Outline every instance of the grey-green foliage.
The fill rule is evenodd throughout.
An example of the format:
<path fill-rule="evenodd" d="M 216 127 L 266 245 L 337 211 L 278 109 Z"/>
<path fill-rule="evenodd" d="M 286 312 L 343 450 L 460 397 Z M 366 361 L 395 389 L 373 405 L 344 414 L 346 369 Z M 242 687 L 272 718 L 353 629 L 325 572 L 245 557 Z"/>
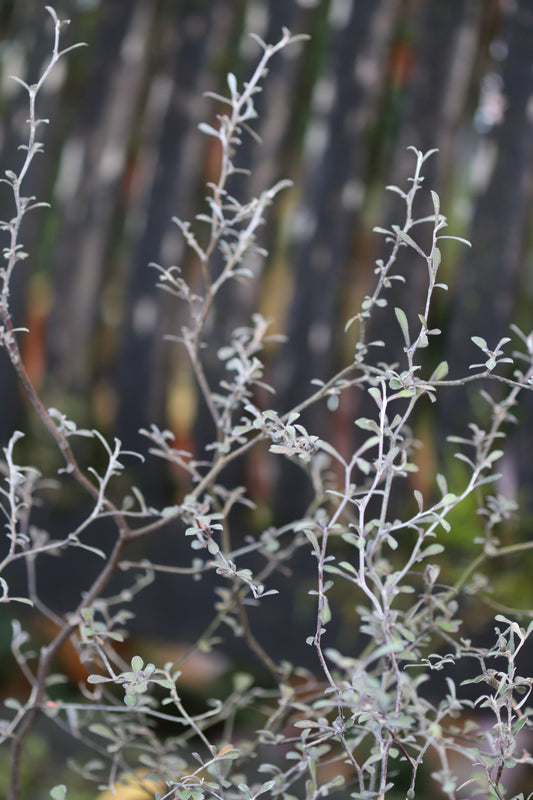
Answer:
<path fill-rule="evenodd" d="M 203 124 L 200 131 L 216 139 L 222 153 L 218 180 L 208 185 L 206 207 L 193 224 L 174 219 L 199 265 L 189 282 L 177 266 L 157 265 L 159 284 L 189 310 L 180 336 L 216 434 L 200 459 L 173 447 L 172 433 L 153 426 L 145 432 L 151 456 L 167 461 L 187 476 L 189 491 L 179 504 L 155 509 L 135 486 L 121 496 L 116 481 L 133 455 L 95 430 L 80 429 L 57 408 L 46 409 L 24 369 L 18 346 L 23 332 L 12 329 L 9 298 L 11 278 L 25 254 L 19 238 L 20 222 L 37 201 L 22 195 L 23 180 L 40 146 L 35 103 L 44 81 L 59 58 L 60 21 L 49 7 L 56 31 L 52 56 L 36 86 L 22 85 L 29 97 L 29 134 L 22 166 L 2 179 L 14 197 L 15 213 L 2 227 L 8 238 L 1 275 L 1 341 L 35 410 L 65 461 L 54 481 L 67 485 L 75 480 L 91 500 L 91 513 L 63 538 L 33 527 L 33 505 L 46 500 L 50 482 L 35 465 L 17 464 L 18 430 L 4 449 L 0 508 L 5 524 L 0 569 L 1 601 L 14 603 L 12 655 L 29 688 L 24 698 L 5 700 L 0 727 L 0 740 L 10 751 L 8 800 L 19 800 L 24 743 L 43 714 L 79 743 L 78 769 L 89 780 L 112 788 L 124 773 L 137 774 L 147 793 L 168 800 L 347 797 L 362 798 L 428 797 L 439 787 L 444 796 L 508 797 L 504 779 L 516 765 L 533 763 L 517 737 L 532 728 L 528 703 L 533 678 L 518 674 L 516 660 L 532 629 L 499 614 L 494 647 L 482 651 L 460 637 L 458 592 L 482 586 L 484 563 L 502 552 L 496 526 L 515 510 L 512 501 L 498 494 L 496 466 L 504 433 L 520 392 L 529 388 L 533 375 L 533 335 L 514 330 L 523 351 L 511 358 L 504 338 L 493 348 L 478 336 L 472 339 L 485 358 L 468 376 L 449 379 L 446 361 L 427 376 L 421 352 L 439 332 L 431 324 L 433 293 L 447 289 L 438 277 L 446 220 L 432 191 L 433 214 L 417 219 L 413 202 L 423 187 L 423 167 L 430 155 L 413 149 L 414 173 L 407 191 L 391 186 L 405 204 L 403 223 L 377 231 L 389 244 L 389 257 L 376 263 L 376 283 L 349 324 L 358 326 L 353 360 L 285 415 L 258 405 L 256 388 L 265 389 L 262 354 L 269 337 L 269 321 L 254 313 L 248 326 L 237 328 L 217 352 L 226 377 L 213 387 L 206 369 L 206 327 L 222 286 L 231 280 L 252 280 L 246 257 L 259 251 L 255 236 L 268 207 L 288 182 L 282 181 L 246 203 L 229 193 L 242 136 L 253 135 L 254 103 L 272 57 L 299 39 L 286 31 L 273 47 L 256 39 L 261 53 L 255 72 L 242 87 L 228 75 L 229 96 L 213 95 L 223 109 L 216 128 Z M 163 572 L 173 573 L 176 581 L 199 580 L 213 570 L 225 579 L 213 597 L 213 622 L 179 662 L 156 665 L 137 655 L 125 662 L 119 646 L 129 628 L 131 600 Z M 438 475 L 433 499 L 409 488 L 408 475 L 416 469 L 410 424 L 417 405 L 436 399 L 440 389 L 483 379 L 500 382 L 498 402 L 484 389 L 489 414 L 485 428 L 472 424 L 466 437 L 454 439 L 467 476 L 462 485 L 449 487 L 445 475 Z M 228 487 L 219 480 L 225 466 L 266 442 L 274 459 L 292 458 L 308 476 L 314 499 L 305 514 L 280 528 L 270 527 L 238 548 L 233 544 L 229 513 L 237 504 L 250 504 L 243 486 Z M 316 625 L 301 646 L 315 649 L 317 674 L 272 658 L 253 634 L 246 610 L 250 602 L 266 602 L 276 589 L 276 576 L 302 547 L 315 558 Z M 235 673 L 228 691 L 192 713 L 184 699 L 180 678 L 186 659 L 217 646 L 220 629 L 242 637 L 275 680 L 266 688 L 248 675 Z M 393 310 L 404 346 L 401 364 L 387 364 L 383 341 L 367 341 L 368 324 L 377 309 L 384 309 L 392 282 L 408 280 L 394 270 L 401 247 L 411 253 L 410 269 L 427 271 L 426 297 L 415 324 L 400 307 Z M 81 548 L 97 577 L 81 591 L 78 605 L 63 615 L 47 607 L 39 593 L 39 568 L 46 553 L 60 558 L 68 548 Z M 486 529 L 475 560 L 452 588 L 439 583 L 439 556 L 446 547 L 450 512 L 473 494 Z M 301 425 L 301 411 L 324 400 L 334 412 L 341 393 L 355 389 L 368 396 L 368 416 L 354 420 L 358 435 L 354 451 L 346 455 Z M 191 543 L 191 563 L 178 566 L 128 561 L 128 546 L 172 524 Z M 461 699 L 463 689 L 447 678 L 447 694 L 432 702 L 420 692 L 427 673 L 472 658 L 480 691 L 476 702 Z M 327 628 L 338 613 L 332 588 L 341 587 L 354 612 L 350 624 L 366 634 L 366 647 L 355 657 L 327 647 Z M 54 672 L 56 654 L 68 639 L 91 674 L 75 698 L 58 699 L 55 687 L 68 679 Z M 17 602 L 29 603 L 36 618 L 51 621 L 56 631 L 44 645 L 34 642 L 16 619 Z M 106 467 L 97 469 L 76 460 L 79 436 L 92 438 L 102 451 Z M 95 524 L 104 519 L 114 522 L 113 544 L 107 556 L 91 542 Z M 28 575 L 28 596 L 10 596 L 11 565 L 23 561 Z M 390 497 L 397 484 L 410 496 L 411 513 L 397 519 Z M 472 705 L 487 709 L 491 722 L 481 728 L 475 717 L 462 729 L 459 714 Z M 107 586 L 119 566 L 129 577 L 128 587 L 113 595 Z M 37 786 L 34 796 L 69 797 L 68 788 Z M 432 229 L 431 247 L 426 253 L 416 241 L 420 224 Z M 460 778 L 454 767 L 454 752 L 469 761 L 468 778 Z M 250 555 L 261 556 L 263 567 L 252 571 Z M 497 372 L 501 364 L 513 364 L 511 377 Z M 426 762 L 425 786 L 418 776 Z M 212 270 L 215 254 L 223 268 Z"/>

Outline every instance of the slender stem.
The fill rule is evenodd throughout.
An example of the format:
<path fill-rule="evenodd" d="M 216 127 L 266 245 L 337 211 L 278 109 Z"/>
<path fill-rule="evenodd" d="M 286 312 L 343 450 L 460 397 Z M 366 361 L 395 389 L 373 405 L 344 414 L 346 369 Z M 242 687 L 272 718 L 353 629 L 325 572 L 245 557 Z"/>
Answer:
<path fill-rule="evenodd" d="M 9 333 L 5 335 L 5 345 L 8 355 L 28 399 L 44 425 L 55 441 L 64 458 L 67 470 L 73 477 L 89 494 L 95 501 L 99 501 L 99 492 L 96 486 L 88 479 L 79 466 L 66 436 L 57 426 L 44 405 L 29 377 L 22 361 L 19 348 L 14 334 L 12 321 L 8 311 L 4 306 L 0 305 L 0 316 L 6 329 Z M 119 510 L 107 499 L 104 503 L 107 510 L 114 512 Z"/>
<path fill-rule="evenodd" d="M 279 677 L 280 673 L 280 669 L 264 649 L 254 635 L 251 629 L 247 612 L 239 593 L 236 593 L 236 599 L 238 607 L 239 615 L 244 634 L 244 638 L 250 648 L 258 657 L 261 661 L 275 677 Z"/>

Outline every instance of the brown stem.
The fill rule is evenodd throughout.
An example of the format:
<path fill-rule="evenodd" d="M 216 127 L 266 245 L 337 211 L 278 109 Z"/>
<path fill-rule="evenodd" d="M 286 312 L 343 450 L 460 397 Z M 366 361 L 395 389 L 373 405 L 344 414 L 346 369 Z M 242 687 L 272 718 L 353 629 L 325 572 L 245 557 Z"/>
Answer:
<path fill-rule="evenodd" d="M 33 728 L 43 708 L 46 680 L 51 668 L 52 662 L 58 651 L 77 627 L 77 619 L 82 609 L 90 606 L 95 599 L 99 596 L 113 575 L 124 550 L 129 540 L 126 530 L 121 530 L 112 552 L 104 568 L 97 577 L 88 592 L 78 606 L 70 622 L 66 623 L 47 647 L 42 648 L 34 685 L 32 691 L 34 695 L 33 701 L 17 732 L 13 736 L 10 759 L 10 780 L 7 800 L 18 800 L 20 791 L 21 762 L 23 742 Z"/>
<path fill-rule="evenodd" d="M 116 514 L 115 520 L 118 530 L 118 537 L 110 557 L 76 610 L 71 622 L 66 623 L 47 647 L 42 648 L 35 680 L 32 690 L 32 701 L 22 722 L 13 737 L 11 748 L 8 800 L 18 800 L 20 792 L 21 763 L 23 742 L 34 726 L 43 706 L 46 682 L 55 655 L 77 626 L 77 619 L 82 608 L 89 606 L 102 592 L 116 569 L 125 547 L 131 539 L 131 532 L 122 514 L 110 500 L 103 500 L 106 509 Z M 73 477 L 88 493 L 96 502 L 99 498 L 99 491 L 80 469 L 66 436 L 58 428 L 43 404 L 22 362 L 10 315 L 5 306 L 0 306 L 0 315 L 4 325 L 4 343 L 11 361 L 28 399 L 61 451 L 68 470 Z"/>
<path fill-rule="evenodd" d="M 250 648 L 273 675 L 278 678 L 280 673 L 280 669 L 275 663 L 257 640 L 252 632 L 249 621 L 247 612 L 241 597 L 237 592 L 236 597 L 240 620 L 244 633 L 244 639 Z"/>
<path fill-rule="evenodd" d="M 60 449 L 70 474 L 89 494 L 93 499 L 97 500 L 99 496 L 98 490 L 82 471 L 79 466 L 66 436 L 57 427 L 40 398 L 25 368 L 21 358 L 20 351 L 15 336 L 11 319 L 9 314 L 4 307 L 0 306 L 0 315 L 5 328 L 4 342 L 8 355 L 26 394 L 31 404 Z M 106 500 L 104 504 L 107 510 L 118 512 L 118 510 L 111 502 Z"/>

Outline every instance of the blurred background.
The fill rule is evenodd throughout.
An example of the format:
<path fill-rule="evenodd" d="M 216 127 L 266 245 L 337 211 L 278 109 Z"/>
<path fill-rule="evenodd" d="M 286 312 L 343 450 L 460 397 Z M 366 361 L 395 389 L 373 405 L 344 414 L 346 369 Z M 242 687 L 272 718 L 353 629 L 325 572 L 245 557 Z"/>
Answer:
<path fill-rule="evenodd" d="M 407 146 L 440 151 L 427 162 L 425 188 L 438 190 L 452 233 L 471 239 L 472 250 L 452 242 L 445 246 L 441 277 L 450 287 L 435 309 L 434 327 L 444 330 L 427 361 L 448 360 L 452 377 L 461 376 L 478 357 L 470 336 L 484 336 L 494 346 L 513 320 L 527 331 L 533 328 L 533 257 L 531 227 L 533 176 L 533 5 L 528 0 L 63 0 L 54 5 L 59 17 L 72 20 L 62 39 L 65 46 L 84 40 L 88 45 L 59 62 L 40 96 L 38 114 L 51 122 L 41 129 L 46 155 L 36 158 L 24 192 L 52 204 L 26 217 L 21 238 L 31 256 L 19 266 L 11 294 L 15 324 L 31 329 L 21 340 L 26 367 L 48 406 L 58 406 L 79 423 L 121 438 L 125 447 L 147 449 L 137 430 L 155 423 L 174 432 L 177 447 L 198 453 L 211 433 L 183 351 L 163 336 L 179 332 L 184 310 L 155 288 L 157 274 L 148 263 L 188 265 L 188 256 L 172 216 L 191 220 L 201 207 L 205 182 L 218 175 L 218 143 L 196 131 L 200 120 L 213 124 L 221 108 L 203 92 L 224 92 L 229 69 L 242 81 L 250 75 L 261 53 L 250 32 L 276 43 L 283 28 L 310 35 L 310 41 L 286 49 L 274 59 L 257 107 L 260 145 L 244 135 L 238 163 L 252 172 L 236 189 L 247 199 L 285 176 L 295 185 L 279 196 L 260 235 L 269 257 L 248 263 L 256 278 L 249 286 L 232 285 L 214 320 L 210 335 L 218 342 L 256 310 L 275 320 L 272 329 L 290 337 L 267 352 L 267 378 L 279 390 L 274 405 L 283 411 L 307 395 L 312 377 L 325 379 L 353 357 L 353 339 L 343 328 L 372 284 L 374 261 L 383 255 L 383 242 L 372 227 L 403 223 L 402 201 L 384 189 L 390 183 L 406 189 L 415 161 Z M 27 97 L 9 74 L 33 83 L 50 53 L 53 23 L 39 0 L 0 1 L 0 154 L 2 171 L 20 163 L 18 146 L 26 137 Z M 445 433 L 462 431 L 477 407 L 476 396 L 452 392 L 418 419 L 416 434 L 424 442 L 417 488 L 430 493 L 437 466 L 461 478 L 460 470 L 442 446 Z M 253 453 L 239 476 L 257 503 L 256 528 L 295 517 L 306 493 L 294 468 L 276 473 L 262 454 Z M 531 539 L 533 400 L 527 396 L 519 411 L 522 425 L 503 464 L 502 490 L 523 504 L 521 523 L 510 522 L 509 540 Z M 4 447 L 16 427 L 31 432 L 25 443 L 31 459 L 51 459 L 45 437 L 26 406 L 5 353 L 0 352 L 0 445 Z M 347 392 L 334 415 L 316 407 L 304 419 L 309 429 L 348 445 L 361 400 Z M 493 590 L 519 606 L 531 608 L 531 563 L 522 556 L 494 568 Z M 396 288 L 389 301 L 416 316 L 425 288 L 426 269 L 404 248 L 401 270 L 411 270 L 408 290 Z M 137 477 L 151 503 L 166 501 L 180 494 L 180 477 L 153 463 Z M 464 509 L 450 534 L 450 574 L 475 537 L 473 508 Z M 148 627 L 180 592 L 169 579 L 141 612 Z M 375 338 L 387 338 L 400 357 L 402 344 L 386 315 L 376 320 Z M 0 189 L 0 219 L 14 214 L 8 189 Z M 481 625 L 486 616 L 473 601 L 470 617 Z M 61 594 L 68 598 L 69 587 L 62 573 Z M 58 576 L 50 565 L 51 586 Z"/>
<path fill-rule="evenodd" d="M 529 237 L 533 162 L 533 7 L 525 0 L 368 0 L 64 0 L 55 7 L 60 18 L 71 18 L 63 43 L 87 42 L 59 63 L 41 95 L 38 113 L 52 121 L 42 128 L 46 155 L 36 159 L 26 190 L 53 207 L 26 217 L 22 239 L 31 256 L 19 269 L 11 297 L 17 323 L 32 329 L 23 341 L 27 369 L 49 403 L 66 405 L 78 419 L 120 436 L 128 448 L 141 445 L 137 430 L 153 421 L 171 428 L 185 445 L 200 413 L 182 352 L 162 337 L 181 328 L 180 308 L 155 290 L 156 274 L 148 263 L 185 265 L 187 257 L 172 215 L 189 220 L 200 208 L 205 182 L 217 174 L 218 143 L 196 132 L 201 119 L 212 123 L 220 110 L 204 91 L 225 91 L 225 74 L 231 69 L 241 81 L 250 74 L 261 52 L 249 32 L 274 43 L 284 27 L 312 37 L 307 43 L 290 47 L 275 59 L 258 104 L 260 146 L 246 136 L 238 162 L 253 174 L 238 187 L 246 198 L 285 176 L 294 180 L 294 188 L 280 196 L 262 233 L 270 257 L 251 266 L 258 278 L 248 290 L 236 286 L 215 323 L 223 333 L 256 309 L 275 319 L 275 330 L 288 333 L 290 342 L 271 355 L 282 409 L 304 396 L 313 377 L 323 378 L 352 357 L 351 341 L 342 329 L 371 285 L 375 258 L 381 256 L 382 240 L 371 228 L 404 221 L 401 200 L 383 190 L 387 183 L 406 187 L 415 162 L 407 147 L 440 150 L 427 164 L 426 187 L 438 190 L 453 233 L 471 238 L 473 250 L 451 245 L 445 255 L 442 277 L 451 287 L 436 315 L 445 335 L 439 345 L 457 375 L 477 356 L 469 337 L 474 333 L 495 344 L 513 319 L 530 330 L 533 283 Z M 34 82 L 51 48 L 52 23 L 42 1 L 3 1 L 0 5 L 1 106 L 0 133 L 2 170 L 21 161 L 17 148 L 26 135 L 26 96 L 9 74 Z M 5 443 L 14 428 L 26 425 L 26 411 L 7 360 L 0 353 L 0 442 Z M 424 291 L 425 271 L 415 263 L 404 303 L 415 306 L 418 281 Z M 10 218 L 12 201 L 7 188 L 0 192 L 0 218 Z M 461 423 L 463 402 L 449 414 Z"/>

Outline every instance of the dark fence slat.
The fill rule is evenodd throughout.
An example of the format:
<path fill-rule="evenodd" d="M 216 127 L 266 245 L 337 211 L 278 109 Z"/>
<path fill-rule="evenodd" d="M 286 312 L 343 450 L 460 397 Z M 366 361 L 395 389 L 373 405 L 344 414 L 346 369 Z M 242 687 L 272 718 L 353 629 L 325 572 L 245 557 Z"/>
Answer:
<path fill-rule="evenodd" d="M 481 354 L 469 340 L 472 335 L 483 336 L 490 345 L 495 345 L 502 336 L 508 335 L 508 327 L 517 308 L 517 281 L 520 267 L 524 259 L 533 189 L 533 121 L 530 108 L 533 91 L 532 51 L 533 33 L 533 10 L 526 0 L 508 7 L 501 30 L 500 41 L 508 50 L 501 71 L 501 95 L 494 97 L 494 101 L 503 103 L 503 117 L 500 124 L 496 123 L 480 140 L 477 156 L 484 154 L 487 169 L 486 184 L 477 199 L 470 235 L 472 249 L 464 253 L 453 298 L 449 323 L 448 360 L 456 373 L 463 373 L 472 359 Z M 464 424 L 468 407 L 448 404 L 446 410 L 455 424 Z M 526 324 L 532 324 L 530 314 Z M 498 81 L 496 71 L 492 77 Z"/>
<path fill-rule="evenodd" d="M 63 149 L 57 191 L 59 195 L 58 212 L 62 214 L 62 229 L 54 256 L 54 283 L 55 301 L 48 332 L 49 364 L 55 380 L 64 390 L 85 393 L 94 377 L 94 335 L 100 323 L 101 297 L 113 242 L 114 212 L 117 192 L 122 181 L 135 120 L 145 68 L 146 52 L 155 3 L 138 1 L 124 4 L 103 4 L 94 46 L 90 52 L 91 68 L 86 92 L 78 107 L 79 124 L 75 126 Z"/>

